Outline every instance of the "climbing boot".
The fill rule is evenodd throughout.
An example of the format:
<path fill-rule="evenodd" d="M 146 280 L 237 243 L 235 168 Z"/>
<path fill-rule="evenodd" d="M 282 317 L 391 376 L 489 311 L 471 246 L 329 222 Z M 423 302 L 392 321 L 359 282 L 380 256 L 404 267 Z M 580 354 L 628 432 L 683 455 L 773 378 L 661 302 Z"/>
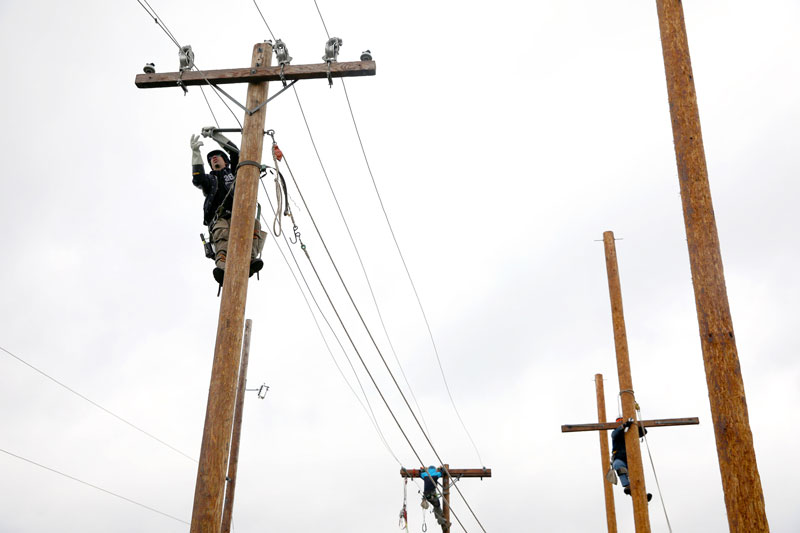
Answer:
<path fill-rule="evenodd" d="M 221 268 L 215 267 L 212 272 L 214 279 L 219 283 L 217 284 L 222 285 L 224 280 L 224 275 L 225 271 Z"/>
<path fill-rule="evenodd" d="M 652 498 L 652 494 L 651 493 L 647 493 L 647 500 L 648 504 L 650 502 Z"/>
<path fill-rule="evenodd" d="M 249 271 L 249 277 L 251 277 L 262 269 L 264 265 L 263 261 L 259 258 L 251 260 Z"/>
<path fill-rule="evenodd" d="M 630 487 L 625 487 L 623 492 L 627 495 L 631 496 L 631 492 Z"/>

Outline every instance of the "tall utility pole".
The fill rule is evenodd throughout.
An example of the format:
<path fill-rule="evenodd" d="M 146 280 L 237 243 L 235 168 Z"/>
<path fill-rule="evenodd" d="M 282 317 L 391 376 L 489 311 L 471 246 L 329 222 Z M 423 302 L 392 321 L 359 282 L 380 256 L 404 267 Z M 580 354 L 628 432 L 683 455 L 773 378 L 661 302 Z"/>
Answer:
<path fill-rule="evenodd" d="M 238 358 L 241 352 L 242 330 L 247 295 L 249 267 L 257 203 L 259 168 L 250 164 L 238 168 L 230 228 L 225 282 L 221 300 L 215 352 L 197 478 L 190 533 L 211 533 L 219 530 L 227 469 L 237 380 Z M 261 161 L 266 105 L 256 112 L 244 116 L 240 161 Z M 248 85 L 246 108 L 253 109 L 266 100 L 268 82 L 253 82 Z M 264 42 L 254 46 L 251 65 L 253 69 L 271 65 L 272 47 Z"/>
<path fill-rule="evenodd" d="M 698 108 L 681 0 L 656 0 L 657 5 L 674 141 L 701 343 L 716 443 L 730 531 L 740 533 L 769 531 L 761 483 L 756 460 L 743 383 L 726 289 L 721 255 L 707 172 Z"/>
<path fill-rule="evenodd" d="M 458 480 L 462 478 L 478 478 L 491 477 L 492 473 L 491 469 L 484 468 L 476 469 L 451 469 L 448 464 L 444 464 L 439 470 L 442 475 L 443 496 L 442 509 L 443 518 L 450 524 L 450 507 L 449 498 L 450 494 L 449 485 L 451 478 Z M 400 475 L 404 478 L 418 478 L 424 470 L 418 469 L 409 469 L 401 468 Z M 443 533 L 450 533 L 450 527 L 449 525 L 442 528 Z"/>
<path fill-rule="evenodd" d="M 246 319 L 245 324 L 244 341 L 239 372 L 235 411 L 232 435 L 228 473 L 226 480 L 228 482 L 224 502 L 221 527 L 221 533 L 229 533 L 231 528 L 232 516 L 237 476 L 241 432 L 249 355 L 252 326 L 252 320 Z"/>
<path fill-rule="evenodd" d="M 606 514 L 608 533 L 617 533 L 617 528 L 614 498 L 611 484 L 605 481 L 605 474 L 609 467 L 609 460 L 610 456 L 607 430 L 598 431 L 600 444 L 601 466 L 601 470 L 603 477 L 604 496 L 606 509 Z M 603 423 L 607 421 L 604 393 L 603 378 L 602 374 L 596 374 L 595 377 L 597 404 L 598 423 Z"/>
<path fill-rule="evenodd" d="M 268 81 L 375 75 L 375 63 L 371 61 L 341 63 L 335 62 L 299 66 L 271 67 L 272 45 L 267 43 L 258 43 L 253 47 L 251 67 L 199 72 L 190 71 L 182 72 L 141 74 L 136 76 L 136 87 L 143 88 L 188 86 L 208 84 L 212 85 L 247 82 L 248 86 L 245 118 L 242 133 L 242 145 L 231 222 L 225 281 L 220 307 L 219 320 L 207 409 L 199 463 L 190 533 L 218 533 L 221 525 L 221 514 L 231 435 L 234 403 L 236 394 L 238 358 L 241 349 L 243 324 L 247 293 L 250 255 L 256 210 L 257 189 L 262 151 Z"/>
<path fill-rule="evenodd" d="M 603 235 L 610 297 L 619 382 L 623 416 L 626 420 L 631 419 L 636 420 L 635 400 L 630 367 L 626 331 L 623 311 L 621 289 L 613 233 L 607 230 Z M 634 511 L 635 533 L 650 533 L 649 516 L 639 440 L 638 429 L 625 433 L 625 443 L 627 455 L 627 465 Z"/>

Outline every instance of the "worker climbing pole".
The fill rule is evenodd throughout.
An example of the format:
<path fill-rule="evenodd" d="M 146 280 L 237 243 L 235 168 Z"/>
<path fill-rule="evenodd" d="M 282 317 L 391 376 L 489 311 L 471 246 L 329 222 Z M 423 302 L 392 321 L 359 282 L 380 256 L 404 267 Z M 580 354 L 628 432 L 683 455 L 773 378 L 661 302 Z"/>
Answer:
<path fill-rule="evenodd" d="M 205 198 L 203 206 L 203 223 L 208 227 L 210 243 L 206 243 L 201 233 L 207 257 L 214 258 L 215 266 L 212 273 L 221 290 L 224 280 L 233 205 L 236 176 L 240 166 L 250 162 L 244 161 L 240 163 L 238 147 L 214 127 L 204 127 L 201 132 L 202 137 L 209 137 L 218 143 L 223 150 L 214 150 L 208 153 L 206 157 L 211 168 L 210 172 L 206 175 L 199 147 L 204 145 L 197 135 L 192 135 L 190 141 L 192 152 L 192 183 L 203 192 Z M 260 258 L 266 235 L 262 230 L 257 217 L 254 222 L 253 237 L 250 256 L 249 277 L 263 269 L 263 262 Z"/>
<path fill-rule="evenodd" d="M 248 83 L 246 105 L 240 105 L 245 111 L 240 159 L 235 171 L 236 182 L 229 226 L 228 246 L 225 259 L 224 279 L 204 431 L 202 440 L 190 532 L 195 533 L 217 531 L 220 523 L 237 382 L 238 357 L 241 350 L 254 224 L 257 208 L 257 196 L 262 154 L 268 83 L 272 81 L 375 75 L 375 63 L 371 61 L 341 63 L 332 61 L 321 64 L 292 66 L 288 64 L 271 67 L 272 43 L 258 43 L 254 45 L 250 67 L 209 71 L 189 70 L 167 73 L 156 73 L 149 69 L 135 78 L 138 88 L 179 87 L 183 88 L 207 84 L 222 92 L 218 85 L 229 83 Z"/>

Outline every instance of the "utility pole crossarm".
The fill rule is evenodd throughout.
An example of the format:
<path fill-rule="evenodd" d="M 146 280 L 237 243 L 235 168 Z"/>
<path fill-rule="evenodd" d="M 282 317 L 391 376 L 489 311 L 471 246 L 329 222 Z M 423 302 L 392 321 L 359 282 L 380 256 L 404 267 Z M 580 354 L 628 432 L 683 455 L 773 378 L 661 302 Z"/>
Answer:
<path fill-rule="evenodd" d="M 448 471 L 451 477 L 456 478 L 476 478 L 491 477 L 491 468 L 462 469 L 448 468 Z M 410 478 L 420 477 L 421 469 L 405 469 L 401 468 L 401 477 Z"/>
<path fill-rule="evenodd" d="M 215 85 L 239 83 L 252 83 L 281 80 L 281 68 L 264 66 L 257 68 L 241 68 L 201 71 L 192 71 L 146 74 L 138 74 L 135 79 L 135 85 L 139 88 L 151 88 L 174 87 L 179 83 L 184 86 L 202 85 L 208 83 Z M 358 61 L 356 62 L 331 62 L 330 71 L 327 63 L 300 65 L 285 65 L 283 72 L 283 80 L 327 79 L 329 72 L 332 78 L 367 76 L 376 75 L 376 63 L 372 61 Z"/>
<path fill-rule="evenodd" d="M 699 418 L 695 417 L 687 418 L 660 419 L 652 420 L 641 420 L 636 423 L 643 427 L 661 427 L 687 425 L 695 425 L 699 424 Z M 608 422 L 606 423 L 574 424 L 566 424 L 561 426 L 561 432 L 573 432 L 603 430 L 614 430 L 620 425 L 615 422 Z"/>

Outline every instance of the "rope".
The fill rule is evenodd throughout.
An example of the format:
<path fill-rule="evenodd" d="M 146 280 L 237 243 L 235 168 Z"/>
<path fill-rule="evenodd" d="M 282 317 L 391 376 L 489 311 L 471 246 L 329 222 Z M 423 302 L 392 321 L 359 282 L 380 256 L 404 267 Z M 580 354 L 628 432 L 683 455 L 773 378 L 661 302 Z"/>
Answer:
<path fill-rule="evenodd" d="M 659 482 L 654 463 L 648 441 L 646 434 L 645 433 L 644 440 L 648 453 L 649 458 L 654 476 L 657 486 L 659 494 L 659 498 L 661 502 L 668 528 L 670 533 L 672 533 L 672 530 L 665 504 L 663 497 L 663 493 Z M 642 420 L 642 416 L 637 402 L 637 406 L 636 410 L 639 420 Z"/>

